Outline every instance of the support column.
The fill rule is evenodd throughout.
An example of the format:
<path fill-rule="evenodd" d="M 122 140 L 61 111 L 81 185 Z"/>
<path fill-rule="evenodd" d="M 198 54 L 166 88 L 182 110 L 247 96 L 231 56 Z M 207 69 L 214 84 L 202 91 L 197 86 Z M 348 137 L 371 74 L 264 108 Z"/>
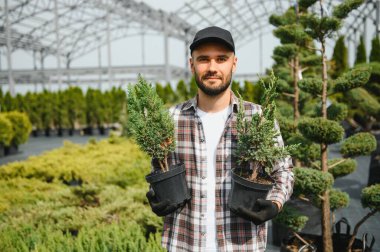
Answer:
<path fill-rule="evenodd" d="M 189 58 L 192 55 L 189 55 L 189 42 L 187 33 L 186 32 L 185 39 L 185 77 L 184 75 L 185 79 L 184 81 L 186 82 L 189 81 L 190 77 L 190 73 Z"/>
<path fill-rule="evenodd" d="M 42 90 L 45 90 L 46 89 L 45 82 L 44 66 L 44 59 L 43 50 L 41 50 L 40 52 L 41 70 L 41 76 L 42 84 L 41 82 L 42 86 Z"/>
<path fill-rule="evenodd" d="M 61 55 L 60 48 L 61 46 L 59 26 L 58 5 L 58 0 L 54 0 L 54 17 L 56 36 L 57 50 L 56 54 L 57 62 L 57 70 L 58 86 L 58 90 L 61 90 L 62 77 L 61 74 L 61 66 L 60 53 Z M 51 90 L 51 83 L 50 85 L 50 92 Z"/>
<path fill-rule="evenodd" d="M 109 87 L 112 88 L 113 82 L 112 64 L 112 57 L 111 52 L 112 54 L 111 45 L 111 38 L 110 23 L 111 21 L 110 12 L 108 9 L 107 16 L 107 40 L 108 58 L 108 71 L 109 83 Z"/>
<path fill-rule="evenodd" d="M 98 80 L 98 89 L 101 90 L 102 88 L 102 72 L 101 55 L 101 44 L 99 44 L 98 49 L 98 67 L 99 71 Z M 99 37 L 98 39 L 99 43 L 101 41 Z"/>
<path fill-rule="evenodd" d="M 164 47 L 165 69 L 165 76 L 166 82 L 170 82 L 171 80 L 171 75 L 169 59 L 169 38 L 167 28 L 169 26 L 165 25 L 164 43 Z M 166 24 L 166 19 L 165 22 Z"/>
<path fill-rule="evenodd" d="M 36 50 L 33 50 L 33 68 L 36 73 L 37 71 L 37 61 L 36 54 L 37 54 Z M 35 80 L 34 85 L 34 91 L 36 94 L 37 90 L 37 83 Z"/>
<path fill-rule="evenodd" d="M 141 29 L 142 33 L 141 38 L 141 50 L 142 56 L 141 54 L 142 58 L 142 65 L 145 66 L 145 28 L 143 23 L 141 23 Z"/>
<path fill-rule="evenodd" d="M 12 62 L 11 54 L 12 54 L 11 34 L 11 28 L 9 20 L 8 5 L 8 0 L 4 0 L 5 4 L 4 9 L 5 7 L 5 20 L 7 44 L 7 54 L 8 74 L 8 79 L 9 91 L 12 97 L 16 96 L 15 95 L 15 89 L 14 85 L 15 85 L 13 77 Z"/>
<path fill-rule="evenodd" d="M 259 66 L 260 74 L 263 74 L 263 40 L 262 36 L 263 37 L 262 33 L 260 33 L 259 38 Z"/>
<path fill-rule="evenodd" d="M 70 67 L 71 61 L 70 54 L 69 52 L 66 56 L 66 62 L 67 82 L 68 86 L 70 87 L 72 86 L 71 79 L 70 71 Z"/>
<path fill-rule="evenodd" d="M 376 3 L 376 35 L 379 35 L 380 33 L 380 0 L 377 0 Z"/>

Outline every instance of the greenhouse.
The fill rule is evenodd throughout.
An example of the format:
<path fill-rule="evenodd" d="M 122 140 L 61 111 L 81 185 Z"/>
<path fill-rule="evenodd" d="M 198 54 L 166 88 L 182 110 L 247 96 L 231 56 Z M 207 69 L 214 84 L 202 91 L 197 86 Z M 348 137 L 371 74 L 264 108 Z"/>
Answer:
<path fill-rule="evenodd" d="M 380 251 L 380 0 L 214 0 L 139 0 L 3 0 L 0 5 L 0 185 L 0 251 L 327 251 Z M 253 195 L 252 182 L 268 189 L 259 196 Z"/>

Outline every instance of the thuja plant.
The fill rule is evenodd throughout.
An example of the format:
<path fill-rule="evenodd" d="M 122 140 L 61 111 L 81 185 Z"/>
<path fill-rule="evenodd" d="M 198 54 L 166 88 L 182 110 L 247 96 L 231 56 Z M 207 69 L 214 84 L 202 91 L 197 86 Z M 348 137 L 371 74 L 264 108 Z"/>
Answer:
<path fill-rule="evenodd" d="M 173 151 L 175 147 L 174 124 L 173 120 L 153 86 L 140 76 L 139 75 L 137 84 L 128 86 L 128 96 L 127 100 L 128 112 L 128 126 L 130 131 L 143 151 L 158 161 L 161 171 L 164 172 L 169 170 L 169 166 L 167 160 L 168 154 Z"/>
<path fill-rule="evenodd" d="M 272 73 L 269 80 L 265 82 L 261 80 L 261 84 L 264 88 L 264 92 L 261 105 L 262 112 L 254 114 L 250 120 L 247 120 L 244 107 L 243 100 L 240 96 L 239 101 L 239 111 L 237 115 L 237 137 L 238 139 L 236 152 L 238 168 L 235 172 L 241 176 L 249 178 L 249 180 L 254 181 L 258 179 L 258 177 L 265 178 L 270 174 L 274 166 L 278 160 L 289 155 L 290 152 L 297 148 L 297 145 L 293 145 L 284 147 L 278 145 L 276 140 L 280 135 L 275 120 L 276 105 L 275 100 L 278 94 L 276 91 L 276 87 L 277 79 L 272 71 Z"/>
<path fill-rule="evenodd" d="M 322 78 L 316 78 L 304 79 L 302 87 L 304 91 L 311 93 L 320 98 L 320 116 L 312 118 L 305 118 L 298 124 L 298 128 L 304 137 L 319 144 L 321 152 L 320 171 L 324 173 L 329 173 L 328 156 L 328 145 L 342 140 L 344 131 L 338 122 L 328 117 L 327 98 L 330 91 L 335 92 L 340 92 L 349 90 L 365 84 L 368 80 L 366 71 L 365 69 L 353 70 L 357 72 L 351 72 L 340 78 L 332 84 L 328 82 L 326 48 L 326 39 L 332 37 L 334 33 L 340 29 L 342 21 L 346 18 L 351 11 L 359 7 L 364 2 L 361 0 L 349 0 L 335 6 L 331 16 L 328 14 L 322 0 L 303 0 L 299 1 L 300 7 L 307 9 L 316 3 L 320 9 L 319 13 L 309 13 L 301 15 L 300 21 L 305 28 L 305 32 L 319 44 L 320 48 L 316 49 L 321 53 Z M 333 251 L 331 228 L 330 188 L 326 187 L 317 195 L 321 200 L 322 217 L 321 221 L 322 225 L 323 249 L 325 252 Z M 368 150 L 361 149 L 354 155 L 361 154 L 366 154 Z M 336 107 L 333 111 L 343 112 Z M 369 135 L 367 139 L 371 139 Z"/>

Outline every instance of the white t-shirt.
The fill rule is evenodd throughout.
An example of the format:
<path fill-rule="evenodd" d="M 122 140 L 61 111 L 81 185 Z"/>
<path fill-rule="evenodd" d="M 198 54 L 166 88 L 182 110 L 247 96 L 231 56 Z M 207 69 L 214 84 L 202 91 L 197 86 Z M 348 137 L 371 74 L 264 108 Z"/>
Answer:
<path fill-rule="evenodd" d="M 207 155 L 207 176 L 206 180 L 207 186 L 207 212 L 206 216 L 207 220 L 206 239 L 206 252 L 213 252 L 218 251 L 216 236 L 215 206 L 215 181 L 216 173 L 215 175 L 216 163 L 216 150 L 225 127 L 226 120 L 231 112 L 231 106 L 227 106 L 224 110 L 214 113 L 207 113 L 203 111 L 198 108 L 197 112 L 202 122 L 206 145 Z"/>

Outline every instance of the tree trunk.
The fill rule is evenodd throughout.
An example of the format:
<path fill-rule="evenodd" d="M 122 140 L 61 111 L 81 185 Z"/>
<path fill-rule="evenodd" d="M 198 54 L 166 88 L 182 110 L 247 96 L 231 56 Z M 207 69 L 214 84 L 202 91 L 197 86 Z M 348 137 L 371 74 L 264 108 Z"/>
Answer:
<path fill-rule="evenodd" d="M 325 252 L 333 252 L 333 246 L 331 228 L 330 214 L 330 210 L 329 189 L 323 193 L 322 208 L 322 218 L 321 222 L 322 224 L 323 250 Z M 323 85 L 322 94 L 322 116 L 325 120 L 327 117 L 327 103 L 326 105 L 327 97 L 327 61 L 325 49 L 325 40 L 323 39 L 321 40 L 322 52 L 322 66 L 323 70 L 322 75 L 322 81 Z M 328 148 L 326 144 L 321 144 L 321 167 L 323 172 L 328 172 L 328 167 L 327 163 L 328 159 Z"/>
<path fill-rule="evenodd" d="M 298 102 L 299 104 L 299 93 L 298 82 L 299 62 L 299 57 L 298 55 L 294 58 L 293 65 L 293 87 L 294 91 L 293 108 L 294 116 L 293 114 L 294 120 L 294 126 L 296 126 L 298 122 L 300 116 Z M 297 159 L 295 159 L 295 165 L 296 167 L 300 167 L 301 166 L 301 162 Z"/>

